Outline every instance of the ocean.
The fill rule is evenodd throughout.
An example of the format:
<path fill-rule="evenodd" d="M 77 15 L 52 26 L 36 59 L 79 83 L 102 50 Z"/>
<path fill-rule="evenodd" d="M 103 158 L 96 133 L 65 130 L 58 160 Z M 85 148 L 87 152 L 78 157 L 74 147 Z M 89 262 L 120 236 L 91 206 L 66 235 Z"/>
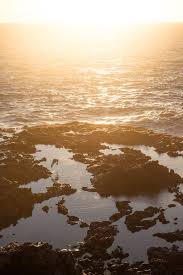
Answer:
<path fill-rule="evenodd" d="M 64 123 L 68 121 L 85 121 L 95 123 L 118 123 L 150 128 L 156 131 L 164 132 L 176 135 L 183 135 L 183 25 L 179 24 L 171 25 L 167 24 L 140 28 L 134 32 L 130 29 L 122 32 L 118 30 L 113 37 L 108 34 L 97 33 L 98 39 L 96 43 L 93 33 L 81 36 L 76 30 L 72 30 L 72 36 L 67 34 L 65 30 L 47 28 L 43 26 L 15 25 L 0 25 L 0 127 L 4 128 L 29 126 L 43 124 Z"/>
<path fill-rule="evenodd" d="M 182 198 L 182 192 L 183 162 L 182 137 L 170 137 L 165 134 L 183 136 L 183 24 L 165 24 L 141 26 L 114 30 L 92 29 L 81 29 L 73 28 L 69 30 L 59 26 L 33 25 L 15 25 L 5 24 L 0 26 L 0 184 L 1 188 L 0 197 L 0 245 L 6 245 L 13 241 L 24 242 L 36 242 L 43 241 L 52 244 L 54 248 L 70 248 L 83 242 L 90 230 L 81 226 L 81 222 L 86 222 L 88 227 L 95 221 L 108 221 L 117 214 L 117 202 L 122 201 L 130 204 L 133 214 L 137 215 L 136 233 L 129 229 L 127 221 L 130 214 L 126 214 L 113 222 L 118 231 L 108 252 L 120 245 L 129 255 L 128 261 L 132 263 L 139 261 L 147 261 L 147 250 L 153 246 L 172 247 L 167 241 L 154 236 L 158 232 L 176 232 L 182 229 Z M 124 186 L 128 178 L 131 185 L 131 194 L 119 193 L 117 197 L 112 193 L 108 196 L 102 194 L 96 189 L 90 192 L 94 186 L 93 181 L 97 177 L 99 185 L 109 179 L 110 185 Z M 63 183 L 69 184 L 76 192 L 69 196 L 56 194 L 48 189 Z M 104 126 L 104 124 L 112 124 L 138 126 L 164 133 L 159 136 L 149 131 L 127 127 Z M 58 211 L 59 201 L 63 202 L 70 215 L 62 215 Z M 160 181 L 164 188 L 159 187 L 155 193 L 146 193 L 147 189 L 157 185 Z M 37 194 L 43 195 L 48 194 L 43 201 L 34 201 Z M 153 209 L 154 213 L 143 220 L 140 216 L 145 217 L 147 209 Z M 77 222 L 72 227 L 68 220 L 69 216 L 76 218 Z M 174 187 L 173 191 L 167 183 L 168 178 L 173 178 Z M 183 246 L 178 236 L 174 243 L 182 250 Z M 77 123 L 49 127 L 43 125 L 62 124 L 74 121 Z M 30 193 L 24 204 L 22 200 L 26 192 Z M 145 182 L 145 191 L 137 190 Z M 119 163 L 122 174 L 116 175 Z M 90 122 L 92 125 L 78 123 L 77 122 Z M 25 126 L 30 128 L 20 131 Z M 138 228 L 138 221 L 142 228 Z M 49 172 L 46 176 L 43 171 Z"/>

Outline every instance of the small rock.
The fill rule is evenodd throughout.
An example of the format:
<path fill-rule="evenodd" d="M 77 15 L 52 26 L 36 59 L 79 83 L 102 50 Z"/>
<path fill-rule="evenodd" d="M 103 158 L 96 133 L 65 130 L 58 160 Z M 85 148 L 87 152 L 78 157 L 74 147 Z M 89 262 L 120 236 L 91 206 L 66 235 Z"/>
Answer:
<path fill-rule="evenodd" d="M 44 206 L 43 208 L 42 206 L 42 210 L 47 213 L 49 212 L 49 207 L 48 206 Z"/>
<path fill-rule="evenodd" d="M 81 221 L 80 226 L 81 228 L 85 228 L 90 226 L 86 223 Z"/>
<path fill-rule="evenodd" d="M 176 207 L 176 204 L 169 204 L 168 207 L 171 208 Z"/>

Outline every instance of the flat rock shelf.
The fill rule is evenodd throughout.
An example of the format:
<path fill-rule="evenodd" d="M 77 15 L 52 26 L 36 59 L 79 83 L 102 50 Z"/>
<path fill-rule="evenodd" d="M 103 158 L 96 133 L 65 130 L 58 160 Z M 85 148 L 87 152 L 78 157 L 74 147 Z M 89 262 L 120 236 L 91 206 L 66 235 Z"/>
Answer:
<path fill-rule="evenodd" d="M 0 271 L 4 274 L 20 274 L 27 272 L 39 274 L 106 274 L 183 274 L 182 230 L 183 226 L 182 214 L 183 196 L 183 138 L 155 132 L 145 129 L 136 127 L 116 125 L 101 125 L 74 122 L 65 124 L 45 126 L 27 127 L 18 132 L 12 129 L 0 130 L 2 138 L 0 145 L 0 246 Z M 46 257 L 46 262 L 41 261 L 42 257 Z M 32 267 L 26 269 L 30 264 Z"/>

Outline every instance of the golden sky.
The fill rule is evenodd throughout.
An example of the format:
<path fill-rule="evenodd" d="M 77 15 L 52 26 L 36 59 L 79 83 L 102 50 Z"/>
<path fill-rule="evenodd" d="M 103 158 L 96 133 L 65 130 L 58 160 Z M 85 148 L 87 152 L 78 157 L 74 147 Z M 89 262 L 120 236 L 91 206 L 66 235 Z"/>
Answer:
<path fill-rule="evenodd" d="M 0 0 L 0 22 L 20 22 L 43 23 L 55 23 L 75 25 L 76 24 L 90 24 L 88 25 L 97 24 L 114 25 L 134 23 L 147 23 L 172 22 L 183 21 L 183 0 Z"/>

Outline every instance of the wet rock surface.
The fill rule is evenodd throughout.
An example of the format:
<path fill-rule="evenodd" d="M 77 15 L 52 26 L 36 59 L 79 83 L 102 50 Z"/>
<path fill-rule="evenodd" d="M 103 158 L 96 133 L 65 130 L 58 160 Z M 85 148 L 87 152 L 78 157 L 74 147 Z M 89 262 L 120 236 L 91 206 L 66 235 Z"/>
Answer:
<path fill-rule="evenodd" d="M 173 200 L 181 204 L 182 206 L 183 204 L 183 193 L 178 190 L 180 189 L 176 190 L 175 199 Z"/>
<path fill-rule="evenodd" d="M 151 268 L 151 274 L 156 275 L 156 274 L 169 275 L 179 275 L 183 274 L 183 251 L 178 251 L 177 246 L 176 248 L 175 246 L 170 249 L 169 249 L 165 247 L 155 247 L 149 248 L 147 252 L 148 256 L 149 263 Z"/>
<path fill-rule="evenodd" d="M 176 207 L 176 204 L 169 204 L 168 207 L 171 208 Z"/>
<path fill-rule="evenodd" d="M 11 184 L 1 183 L 0 186 L 0 191 L 1 189 L 0 196 L 0 230 L 7 227 L 11 225 L 15 225 L 19 219 L 23 218 L 27 218 L 31 216 L 32 216 L 32 214 L 34 203 L 33 197 L 32 193 L 30 189 L 17 188 L 15 185 Z"/>
<path fill-rule="evenodd" d="M 82 191 L 89 192 L 96 192 L 102 197 L 117 197 L 123 195 L 130 199 L 133 203 L 133 197 L 142 194 L 149 196 L 158 194 L 163 190 L 168 190 L 175 195 L 175 200 L 183 205 L 183 197 L 179 187 L 182 182 L 182 178 L 172 170 L 160 165 L 157 161 L 153 161 L 139 150 L 121 147 L 121 154 L 117 155 L 106 155 L 101 152 L 101 149 L 107 149 L 107 144 L 119 144 L 128 146 L 139 145 L 144 145 L 154 147 L 157 153 L 166 153 L 170 156 L 177 157 L 183 149 L 183 138 L 179 137 L 174 137 L 164 134 L 159 134 L 149 130 L 127 126 L 113 125 L 95 125 L 84 123 L 67 123 L 69 124 L 25 128 L 22 132 L 16 133 L 11 137 L 4 140 L 0 145 L 0 230 L 12 224 L 15 225 L 19 219 L 30 217 L 35 204 L 40 203 L 54 197 L 65 196 L 74 194 L 77 190 L 69 184 L 62 183 L 52 178 L 52 174 L 43 164 L 48 160 L 44 157 L 39 161 L 34 159 L 33 155 L 36 151 L 36 144 L 54 145 L 58 148 L 69 148 L 73 154 L 73 159 L 87 165 L 87 171 L 92 174 L 91 186 L 81 187 Z M 127 227 L 130 232 L 137 232 L 141 230 L 146 230 L 153 226 L 159 221 L 163 224 L 168 224 L 169 222 L 166 218 L 164 210 L 156 207 L 148 207 L 141 211 L 135 211 L 131 206 L 129 201 L 116 201 L 116 207 L 118 212 L 107 218 L 108 220 L 104 222 L 91 222 L 90 225 L 78 217 L 68 215 L 69 211 L 64 204 L 64 201 L 59 201 L 57 208 L 58 212 L 68 217 L 67 222 L 72 225 L 78 224 L 82 228 L 89 227 L 88 231 L 83 243 L 79 249 L 79 255 L 87 252 L 92 254 L 86 259 L 81 259 L 79 264 L 83 269 L 86 274 L 104 274 L 104 260 L 111 260 L 106 271 L 112 274 L 165 274 L 163 273 L 152 273 L 151 266 L 140 263 L 133 265 L 121 261 L 127 254 L 119 249 L 114 252 L 113 255 L 106 250 L 111 246 L 118 231 L 117 227 L 113 223 L 125 216 L 125 222 Z M 31 182 L 49 178 L 54 182 L 49 188 L 48 186 L 45 193 L 32 193 L 31 190 L 20 188 L 20 186 Z M 163 235 L 164 239 L 173 239 L 182 240 L 182 235 L 181 231 L 166 233 L 170 235 Z M 50 165 L 53 169 L 61 162 L 55 157 Z M 168 208 L 176 207 L 177 206 L 169 202 Z M 23 247 L 19 245 L 19 250 L 24 251 Z M 44 206 L 44 211 L 49 211 Z"/>
<path fill-rule="evenodd" d="M 151 206 L 141 211 L 135 211 L 133 214 L 126 216 L 125 223 L 127 227 L 132 233 L 137 232 L 143 229 L 144 230 L 146 230 L 155 225 L 158 218 L 160 217 L 153 217 L 160 212 L 160 209 Z M 148 218 L 152 218 L 153 219 L 148 219 Z"/>
<path fill-rule="evenodd" d="M 1 163 L 0 168 L 0 182 L 6 182 L 14 184 L 18 186 L 19 185 L 28 183 L 32 181 L 36 181 L 42 178 L 48 178 L 51 174 L 49 170 L 42 166 L 40 162 L 34 160 L 32 154 L 35 153 L 35 147 L 23 141 L 17 140 L 15 137 L 3 143 L 0 143 L 0 153 L 1 151 L 0 160 Z"/>
<path fill-rule="evenodd" d="M 0 273 L 4 275 L 8 275 L 17 274 L 22 275 L 26 274 L 30 275 L 34 274 L 39 275 L 52 275 L 56 274 L 65 275 L 76 275 L 83 274 L 77 268 L 75 264 L 74 256 L 72 252 L 68 250 L 53 250 L 51 245 L 44 243 L 35 243 L 37 244 L 27 243 L 21 245 L 17 243 L 13 243 L 5 247 L 0 247 Z"/>
<path fill-rule="evenodd" d="M 43 208 L 42 206 L 42 210 L 46 213 L 50 212 L 49 211 L 49 207 L 48 206 L 44 206 Z"/>
<path fill-rule="evenodd" d="M 96 253 L 100 252 L 101 253 L 106 251 L 106 249 L 110 247 L 114 241 L 114 237 L 118 232 L 116 226 L 112 225 L 110 221 L 103 221 L 101 222 L 93 222 L 91 223 L 87 232 L 87 235 L 84 240 L 84 244 L 82 248 L 84 249 L 84 251 L 91 253 Z"/>
<path fill-rule="evenodd" d="M 68 218 L 67 223 L 71 225 L 73 225 L 78 224 L 79 220 L 79 218 L 75 216 L 71 216 L 67 215 Z"/>
<path fill-rule="evenodd" d="M 59 203 L 58 206 L 58 213 L 65 215 L 69 214 L 68 213 L 68 210 L 63 204 Z"/>
<path fill-rule="evenodd" d="M 183 230 L 177 230 L 173 232 L 163 233 L 155 233 L 154 236 L 164 239 L 168 242 L 172 243 L 178 241 L 183 241 Z"/>
<path fill-rule="evenodd" d="M 100 253 L 91 255 L 87 255 L 81 256 L 79 250 L 65 250 L 67 249 L 59 250 L 53 250 L 51 245 L 39 242 L 41 243 L 26 243 L 21 245 L 17 243 L 12 243 L 4 247 L 0 247 L 0 270 L 1 274 L 10 275 L 15 274 L 24 275 L 22 274 L 51 275 L 97 275 L 154 275 L 182 275 L 183 267 L 183 251 L 179 251 L 174 245 L 171 249 L 164 247 L 152 247 L 147 250 L 148 259 L 148 263 L 138 262 L 130 265 L 126 260 L 128 254 L 124 253 L 122 248 L 118 247 L 110 253 L 104 254 Z"/>
<path fill-rule="evenodd" d="M 132 213 L 132 207 L 129 205 L 130 201 L 117 201 L 116 204 L 116 208 L 117 208 L 119 212 L 114 214 L 109 218 L 111 222 L 115 222 L 122 218 L 123 217 Z"/>
<path fill-rule="evenodd" d="M 94 176 L 92 179 L 92 184 L 96 189 L 99 194 L 106 196 L 111 196 L 109 195 L 118 196 L 123 194 L 129 195 L 133 195 L 141 193 L 153 194 L 161 191 L 161 189 L 165 189 L 169 186 L 175 186 L 179 184 L 182 180 L 180 176 L 171 171 L 167 168 L 161 165 L 156 161 L 150 161 L 150 158 L 144 155 L 141 151 L 125 148 L 123 150 L 124 154 L 120 155 L 115 155 L 99 156 L 89 165 L 88 169 Z"/>
<path fill-rule="evenodd" d="M 34 200 L 36 203 L 40 203 L 51 198 L 60 196 L 65 195 L 70 195 L 76 192 L 76 189 L 72 188 L 71 185 L 68 184 L 54 183 L 53 186 L 49 187 L 47 187 L 47 192 L 43 193 L 37 193 L 33 195 L 34 199 Z"/>

